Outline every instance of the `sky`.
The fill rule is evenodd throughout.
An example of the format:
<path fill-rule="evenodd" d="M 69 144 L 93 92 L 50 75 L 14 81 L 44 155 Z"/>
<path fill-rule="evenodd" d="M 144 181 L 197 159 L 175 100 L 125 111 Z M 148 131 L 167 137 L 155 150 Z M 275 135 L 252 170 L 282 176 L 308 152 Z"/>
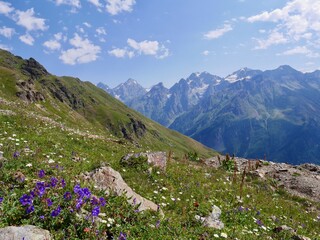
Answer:
<path fill-rule="evenodd" d="M 300 71 L 309 72 L 320 68 L 320 0 L 143 0 L 0 0 L 0 47 L 24 58 L 34 57 L 51 73 L 58 76 L 73 76 L 96 84 L 101 82 L 114 87 L 130 78 L 137 80 L 143 87 L 150 87 L 160 82 L 169 87 L 182 78 L 188 77 L 191 73 L 205 71 L 223 77 L 243 67 L 265 70 L 274 69 L 281 65 L 289 65 Z"/>

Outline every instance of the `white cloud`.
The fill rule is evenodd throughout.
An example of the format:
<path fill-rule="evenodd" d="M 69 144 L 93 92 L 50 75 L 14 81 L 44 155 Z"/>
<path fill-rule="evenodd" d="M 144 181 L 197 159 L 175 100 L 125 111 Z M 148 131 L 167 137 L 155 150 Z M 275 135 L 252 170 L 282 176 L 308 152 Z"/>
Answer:
<path fill-rule="evenodd" d="M 159 49 L 159 42 L 157 41 L 147 41 L 147 40 L 140 42 L 138 42 L 134 40 L 129 38 L 127 41 L 128 45 L 139 52 L 140 54 L 151 55 L 156 55 Z"/>
<path fill-rule="evenodd" d="M 13 48 L 9 47 L 6 45 L 0 43 L 0 49 L 7 50 L 7 51 L 11 51 L 12 49 Z"/>
<path fill-rule="evenodd" d="M 20 40 L 26 44 L 32 46 L 34 42 L 34 38 L 28 33 L 26 33 L 26 34 L 19 37 Z"/>
<path fill-rule="evenodd" d="M 4 27 L 0 28 L 0 35 L 1 35 L 7 38 L 11 38 L 15 33 L 15 29 L 11 28 L 10 28 L 3 26 Z"/>
<path fill-rule="evenodd" d="M 135 55 L 133 51 L 129 51 L 126 49 L 114 48 L 116 49 L 114 49 L 110 51 L 108 51 L 109 54 L 118 58 L 125 58 L 126 56 L 130 58 L 134 57 L 134 55 Z"/>
<path fill-rule="evenodd" d="M 202 52 L 202 55 L 207 56 L 210 54 L 210 51 L 206 50 Z"/>
<path fill-rule="evenodd" d="M 246 19 L 249 23 L 260 22 L 269 22 L 274 24 L 273 31 L 281 33 L 286 40 L 291 43 L 297 43 L 301 44 L 301 41 L 308 39 L 310 44 L 320 38 L 320 0 L 292 0 L 287 2 L 285 6 L 281 8 L 278 8 L 272 11 L 265 11 L 260 14 L 252 16 Z M 259 49 L 259 41 L 258 46 L 256 49 Z M 270 44 L 266 47 L 273 45 L 274 44 Z M 264 41 L 262 38 L 260 41 Z"/>
<path fill-rule="evenodd" d="M 225 25 L 221 28 L 214 30 L 208 32 L 204 34 L 204 38 L 209 40 L 216 39 L 222 36 L 226 33 L 234 29 L 232 27 L 230 24 L 223 24 Z"/>
<path fill-rule="evenodd" d="M 99 0 L 88 0 L 88 2 L 92 3 L 94 5 L 99 8 L 103 7 L 102 6 L 102 5 Z"/>
<path fill-rule="evenodd" d="M 63 5 L 61 4 L 68 5 L 69 5 L 76 8 L 81 8 L 81 5 L 80 0 L 55 0 L 56 4 L 59 5 Z"/>
<path fill-rule="evenodd" d="M 284 53 L 277 54 L 280 55 L 285 56 L 300 55 L 298 54 L 304 55 L 311 58 L 316 58 L 320 56 L 318 53 L 315 53 L 313 52 L 305 46 L 299 46 L 294 48 L 293 48 L 283 52 Z"/>
<path fill-rule="evenodd" d="M 52 51 L 59 50 L 61 47 L 61 45 L 59 41 L 55 40 L 49 40 L 45 42 L 44 41 L 43 46 L 44 46 L 50 50 Z"/>
<path fill-rule="evenodd" d="M 161 44 L 157 41 L 150 41 L 146 40 L 139 42 L 129 38 L 127 41 L 128 45 L 135 50 L 139 55 L 143 54 L 144 55 L 151 55 L 156 56 L 156 58 L 162 59 L 169 56 L 169 51 L 165 46 Z"/>
<path fill-rule="evenodd" d="M 77 64 L 88 63 L 94 61 L 98 58 L 98 54 L 101 52 L 101 48 L 99 46 L 95 45 L 88 40 L 89 39 L 84 39 L 79 36 L 78 34 L 74 34 L 74 38 L 70 39 L 69 41 L 73 48 L 71 48 L 65 51 L 62 51 L 60 56 L 59 58 L 66 64 L 73 65 Z"/>
<path fill-rule="evenodd" d="M 116 15 L 124 11 L 129 12 L 133 11 L 132 10 L 133 5 L 136 3 L 135 0 L 107 0 L 107 7 L 106 5 L 107 12 L 108 12 L 112 15 Z"/>
<path fill-rule="evenodd" d="M 254 49 L 256 50 L 261 49 L 266 49 L 270 46 L 272 45 L 276 45 L 283 44 L 288 42 L 287 38 L 281 33 L 276 31 L 272 31 L 269 35 L 267 39 L 254 39 L 257 41 L 257 45 Z"/>
<path fill-rule="evenodd" d="M 10 13 L 15 9 L 12 6 L 11 8 L 11 3 L 6 2 L 2 1 L 0 1 L 0 14 L 8 15 Z"/>
<path fill-rule="evenodd" d="M 86 22 L 85 22 L 82 24 L 89 28 L 91 28 L 92 27 L 90 23 Z"/>
<path fill-rule="evenodd" d="M 146 40 L 139 42 L 129 38 L 127 41 L 128 46 L 125 48 L 116 48 L 108 52 L 111 55 L 120 58 L 128 57 L 131 58 L 137 55 L 150 55 L 155 57 L 159 59 L 163 59 L 169 56 L 169 49 L 167 48 L 162 44 L 157 41 L 150 41 Z"/>
<path fill-rule="evenodd" d="M 100 27 L 96 29 L 97 34 L 100 35 L 107 35 L 106 30 L 102 27 Z"/>
<path fill-rule="evenodd" d="M 54 34 L 54 38 L 43 43 L 43 46 L 47 48 L 50 51 L 54 51 L 59 50 L 61 49 L 61 45 L 60 41 L 64 39 L 63 35 L 60 31 L 59 33 Z"/>
<path fill-rule="evenodd" d="M 24 27 L 29 31 L 41 30 L 43 31 L 47 29 L 48 28 L 45 23 L 46 20 L 42 18 L 35 17 L 34 14 L 34 9 L 32 8 L 25 11 L 16 10 L 16 11 L 13 17 L 17 24 Z"/>

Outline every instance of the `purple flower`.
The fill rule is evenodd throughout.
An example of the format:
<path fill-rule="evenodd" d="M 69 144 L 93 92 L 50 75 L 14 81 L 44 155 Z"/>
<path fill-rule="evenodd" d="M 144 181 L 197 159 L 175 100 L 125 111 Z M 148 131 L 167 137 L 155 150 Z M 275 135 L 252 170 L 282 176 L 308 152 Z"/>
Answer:
<path fill-rule="evenodd" d="M 32 205 L 33 198 L 29 195 L 28 194 L 24 194 L 20 199 L 20 203 L 24 206 L 28 205 Z"/>
<path fill-rule="evenodd" d="M 61 207 L 59 206 L 51 212 L 51 216 L 54 217 L 55 217 L 59 215 L 61 211 Z"/>
<path fill-rule="evenodd" d="M 99 198 L 100 204 L 102 207 L 106 206 L 106 200 L 102 197 Z"/>
<path fill-rule="evenodd" d="M 80 209 L 83 204 L 83 200 L 81 197 L 79 200 L 78 198 L 76 205 L 76 209 Z"/>
<path fill-rule="evenodd" d="M 241 205 L 238 209 L 239 212 L 243 212 L 244 209 Z"/>
<path fill-rule="evenodd" d="M 99 203 L 99 199 L 94 196 L 93 196 L 91 200 L 91 204 L 94 205 L 98 205 Z"/>
<path fill-rule="evenodd" d="M 64 196 L 63 194 L 64 199 L 69 201 L 70 200 L 72 199 L 72 196 L 70 192 L 68 191 L 66 192 L 65 192 Z"/>
<path fill-rule="evenodd" d="M 45 216 L 44 218 L 44 215 L 40 215 L 42 216 L 38 217 L 42 220 L 44 220 Z"/>
<path fill-rule="evenodd" d="M 46 200 L 48 207 L 52 206 L 53 203 L 51 199 L 49 198 L 46 199 Z"/>
<path fill-rule="evenodd" d="M 29 205 L 26 209 L 26 213 L 29 214 L 34 211 L 34 206 L 33 205 Z"/>
<path fill-rule="evenodd" d="M 45 177 L 45 171 L 44 170 L 40 170 L 38 174 L 38 177 L 41 178 Z"/>
<path fill-rule="evenodd" d="M 127 235 L 125 233 L 121 232 L 120 233 L 120 234 L 118 238 L 118 240 L 127 240 Z"/>
<path fill-rule="evenodd" d="M 82 193 L 82 190 L 79 184 L 76 184 L 74 187 L 74 193 L 79 194 L 81 191 Z"/>
<path fill-rule="evenodd" d="M 55 187 L 57 185 L 58 181 L 58 179 L 54 177 L 51 177 L 51 182 L 50 182 L 52 187 Z"/>
<path fill-rule="evenodd" d="M 101 207 L 97 206 L 93 208 L 92 212 L 92 216 L 98 216 L 100 212 L 100 208 Z"/>
<path fill-rule="evenodd" d="M 0 197 L 0 205 L 2 203 L 4 198 L 2 197 Z"/>
<path fill-rule="evenodd" d="M 256 214 L 259 216 L 261 214 L 260 210 L 259 212 L 258 210 Z"/>
<path fill-rule="evenodd" d="M 15 151 L 13 155 L 14 158 L 18 158 L 20 155 L 21 154 L 17 151 Z"/>
<path fill-rule="evenodd" d="M 37 182 L 36 185 L 35 194 L 38 194 L 41 198 L 45 193 L 45 186 L 44 182 Z"/>
<path fill-rule="evenodd" d="M 156 223 L 156 228 L 159 228 L 160 227 L 160 223 L 159 219 Z"/>
<path fill-rule="evenodd" d="M 257 223 L 260 227 L 261 226 L 263 225 L 262 221 L 258 219 L 257 221 L 256 219 L 256 225 Z"/>
<path fill-rule="evenodd" d="M 63 180 L 62 178 L 61 183 L 62 188 L 64 188 L 66 185 L 66 183 L 64 179 Z"/>
<path fill-rule="evenodd" d="M 88 188 L 84 188 L 82 189 L 83 193 L 83 197 L 88 198 L 90 198 L 91 194 L 90 190 Z"/>
<path fill-rule="evenodd" d="M 133 199 L 133 204 L 136 205 L 136 198 Z"/>

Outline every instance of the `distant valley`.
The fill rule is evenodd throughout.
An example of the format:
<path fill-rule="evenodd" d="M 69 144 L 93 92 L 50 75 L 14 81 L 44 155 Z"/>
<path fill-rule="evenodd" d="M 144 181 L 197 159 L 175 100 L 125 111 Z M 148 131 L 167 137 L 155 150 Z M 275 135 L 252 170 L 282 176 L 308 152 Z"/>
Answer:
<path fill-rule="evenodd" d="M 160 83 L 147 90 L 142 87 L 137 81 L 130 79 L 113 89 L 102 83 L 98 83 L 98 86 L 125 103 L 130 107 L 165 126 L 178 131 L 197 140 L 206 145 L 221 152 L 249 158 L 264 158 L 275 161 L 296 164 L 307 162 L 320 163 L 320 71 L 309 73 L 302 73 L 285 64 L 276 69 L 264 71 L 245 68 L 239 70 L 223 78 L 206 72 L 198 73 L 192 73 L 188 78 L 180 80 L 169 89 Z"/>

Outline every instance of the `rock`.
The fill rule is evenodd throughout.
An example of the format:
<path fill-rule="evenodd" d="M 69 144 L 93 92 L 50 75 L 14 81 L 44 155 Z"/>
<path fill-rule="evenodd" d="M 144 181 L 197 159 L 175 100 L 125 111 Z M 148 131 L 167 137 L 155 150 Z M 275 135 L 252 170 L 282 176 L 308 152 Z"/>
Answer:
<path fill-rule="evenodd" d="M 314 164 L 305 163 L 305 164 L 300 165 L 299 167 L 307 170 L 312 172 L 316 172 L 320 173 L 320 166 L 318 166 Z"/>
<path fill-rule="evenodd" d="M 147 157 L 147 163 L 148 163 L 160 168 L 161 170 L 165 171 L 167 162 L 167 157 L 166 152 L 153 152 L 149 153 L 140 153 L 134 154 L 132 153 L 125 156 L 121 159 L 121 162 L 125 162 L 127 161 L 131 158 L 138 158 L 142 156 L 145 157 Z"/>
<path fill-rule="evenodd" d="M 29 225 L 25 225 L 19 227 L 11 226 L 3 228 L 0 229 L 0 239 L 11 240 L 21 239 L 28 240 L 51 240 L 51 237 L 49 231 L 40 228 L 35 226 Z"/>
<path fill-rule="evenodd" d="M 298 235 L 295 236 L 291 239 L 296 240 L 312 240 L 308 237 Z"/>
<path fill-rule="evenodd" d="M 144 198 L 132 190 L 123 179 L 119 172 L 116 171 L 110 167 L 102 167 L 90 173 L 90 178 L 94 183 L 94 184 L 98 189 L 105 190 L 109 191 L 109 190 L 113 191 L 118 195 L 125 194 L 128 199 L 128 202 L 133 205 L 137 205 L 140 204 L 139 211 L 150 210 L 154 211 L 158 211 L 158 205 L 157 205 L 151 201 Z"/>
<path fill-rule="evenodd" d="M 284 225 L 277 227 L 272 230 L 277 233 L 284 231 L 288 231 L 292 233 L 296 233 L 295 232 L 291 227 Z"/>
<path fill-rule="evenodd" d="M 222 229 L 224 228 L 224 224 L 223 223 L 220 219 L 221 211 L 218 207 L 214 205 L 212 208 L 212 211 L 209 216 L 205 217 L 201 217 L 197 215 L 196 214 L 195 219 L 202 222 L 204 226 L 205 226 L 216 229 Z"/>

